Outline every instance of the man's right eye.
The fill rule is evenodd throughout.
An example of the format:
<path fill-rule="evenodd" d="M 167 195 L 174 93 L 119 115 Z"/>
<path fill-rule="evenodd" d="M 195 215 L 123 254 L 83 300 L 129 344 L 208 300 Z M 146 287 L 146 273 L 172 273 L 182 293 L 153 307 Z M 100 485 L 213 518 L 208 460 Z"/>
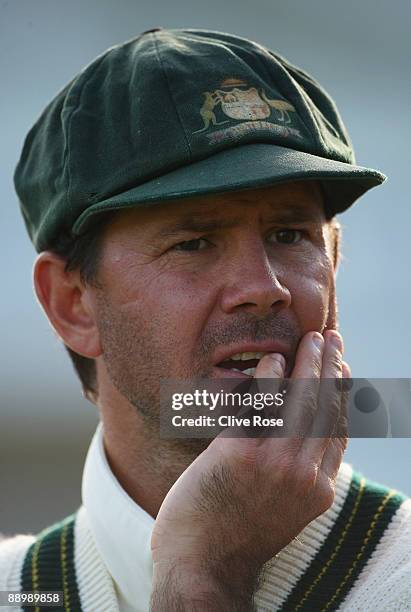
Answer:
<path fill-rule="evenodd" d="M 208 241 L 203 238 L 199 238 L 197 239 L 187 240 L 176 244 L 173 248 L 174 250 L 183 251 L 198 251 L 202 250 L 208 246 Z"/>

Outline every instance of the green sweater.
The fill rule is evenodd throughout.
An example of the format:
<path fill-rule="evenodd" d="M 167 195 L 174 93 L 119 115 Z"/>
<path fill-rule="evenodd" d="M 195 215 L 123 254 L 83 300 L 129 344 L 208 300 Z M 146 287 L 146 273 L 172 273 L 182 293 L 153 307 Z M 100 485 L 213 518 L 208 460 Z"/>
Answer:
<path fill-rule="evenodd" d="M 367 480 L 355 471 L 350 471 L 343 502 L 335 516 L 329 513 L 330 526 L 325 528 L 325 523 L 317 520 L 311 523 L 311 535 L 305 537 L 305 529 L 297 540 L 302 540 L 300 561 L 296 554 L 300 548 L 295 544 L 292 552 L 283 551 L 267 564 L 262 585 L 255 597 L 256 608 L 262 612 L 277 610 L 283 612 L 322 612 L 340 610 L 359 610 L 411 610 L 411 502 L 403 494 Z M 114 591 L 93 599 L 89 592 L 100 589 L 101 569 L 93 575 L 92 569 L 97 561 L 97 551 L 84 553 L 79 543 L 80 556 L 87 554 L 86 570 L 76 565 L 75 538 L 82 538 L 82 531 L 74 529 L 79 516 L 78 512 L 40 533 L 37 537 L 19 536 L 0 545 L 0 569 L 9 568 L 9 579 L 0 583 L 0 589 L 15 588 L 19 580 L 21 590 L 55 590 L 63 592 L 66 612 L 105 612 L 118 610 Z M 373 590 L 369 588 L 374 582 L 381 585 L 380 608 L 374 604 L 368 607 Z M 402 568 L 397 581 L 399 586 L 392 589 L 393 565 Z M 43 612 L 43 608 L 23 607 L 28 612 Z M 275 597 L 278 589 L 283 595 L 280 605 Z M 304 571 L 295 571 L 299 563 L 304 565 Z M 44 606 L 44 612 L 61 609 Z M 404 566 L 409 584 L 404 586 Z M 388 588 L 387 602 L 382 601 Z M 385 591 L 383 585 L 385 574 L 387 582 Z M 31 538 L 23 542 L 20 538 Z"/>

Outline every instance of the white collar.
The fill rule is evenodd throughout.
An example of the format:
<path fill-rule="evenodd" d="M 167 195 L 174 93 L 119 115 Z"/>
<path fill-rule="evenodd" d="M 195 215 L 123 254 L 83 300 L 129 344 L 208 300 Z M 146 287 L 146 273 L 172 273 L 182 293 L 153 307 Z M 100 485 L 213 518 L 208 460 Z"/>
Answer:
<path fill-rule="evenodd" d="M 91 443 L 84 468 L 82 484 L 82 499 L 88 515 L 96 546 L 106 566 L 114 581 L 119 599 L 119 607 L 122 612 L 145 612 L 149 609 L 152 581 L 152 558 L 150 544 L 154 519 L 129 497 L 112 473 L 105 454 L 103 443 L 103 428 L 100 422 Z"/>

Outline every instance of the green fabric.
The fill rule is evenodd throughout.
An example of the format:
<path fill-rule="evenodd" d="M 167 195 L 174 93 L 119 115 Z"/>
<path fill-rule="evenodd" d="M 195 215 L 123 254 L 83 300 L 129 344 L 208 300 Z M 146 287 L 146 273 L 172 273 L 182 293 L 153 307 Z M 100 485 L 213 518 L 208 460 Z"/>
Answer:
<path fill-rule="evenodd" d="M 367 480 L 360 474 L 354 471 L 345 502 L 340 513 L 327 538 L 305 572 L 296 585 L 281 608 L 279 612 L 329 612 L 336 611 L 350 591 L 359 575 L 371 556 L 396 512 L 406 498 L 403 494 Z M 65 612 L 81 612 L 81 608 L 74 563 L 74 524 L 76 515 L 74 514 L 59 523 L 40 533 L 27 552 L 22 571 L 22 590 L 59 590 L 65 594 Z M 62 608 L 25 608 L 26 612 L 51 612 Z"/>
<path fill-rule="evenodd" d="M 15 174 L 15 184 L 28 231 L 38 251 L 57 246 L 62 241 L 84 232 L 102 211 L 210 193 L 270 185 L 280 181 L 308 178 L 322 179 L 328 212 L 334 214 L 343 210 L 368 189 L 382 182 L 385 177 L 376 171 L 354 165 L 354 154 L 347 132 L 332 100 L 315 80 L 277 54 L 249 40 L 213 31 L 160 29 L 143 34 L 102 54 L 70 82 L 47 107 L 28 135 Z"/>
<path fill-rule="evenodd" d="M 362 475 L 354 471 L 352 479 L 344 505 L 329 535 L 306 571 L 292 591 L 279 612 L 331 612 L 336 610 L 348 594 L 354 583 L 375 549 L 390 521 L 406 497 L 402 494 L 365 479 Z"/>
<path fill-rule="evenodd" d="M 64 599 L 64 608 L 60 607 L 39 606 L 35 608 L 23 606 L 24 612 L 50 612 L 63 610 L 67 612 L 82 612 L 76 578 L 76 573 L 74 561 L 74 527 L 76 514 L 72 514 L 62 521 L 41 532 L 29 549 L 24 560 L 21 579 L 22 590 L 62 591 Z"/>

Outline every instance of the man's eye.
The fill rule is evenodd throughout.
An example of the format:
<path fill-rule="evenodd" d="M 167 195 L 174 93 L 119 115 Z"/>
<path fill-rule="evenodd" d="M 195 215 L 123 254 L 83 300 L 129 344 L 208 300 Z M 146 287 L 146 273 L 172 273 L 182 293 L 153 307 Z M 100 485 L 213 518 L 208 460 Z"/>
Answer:
<path fill-rule="evenodd" d="M 202 250 L 208 246 L 208 241 L 202 238 L 188 240 L 178 243 L 174 248 L 175 250 L 184 251 L 197 251 Z"/>
<path fill-rule="evenodd" d="M 282 230 L 278 230 L 274 232 L 270 235 L 270 241 L 275 242 L 282 244 L 293 244 L 298 242 L 303 238 L 303 233 L 301 230 L 289 229 Z"/>

